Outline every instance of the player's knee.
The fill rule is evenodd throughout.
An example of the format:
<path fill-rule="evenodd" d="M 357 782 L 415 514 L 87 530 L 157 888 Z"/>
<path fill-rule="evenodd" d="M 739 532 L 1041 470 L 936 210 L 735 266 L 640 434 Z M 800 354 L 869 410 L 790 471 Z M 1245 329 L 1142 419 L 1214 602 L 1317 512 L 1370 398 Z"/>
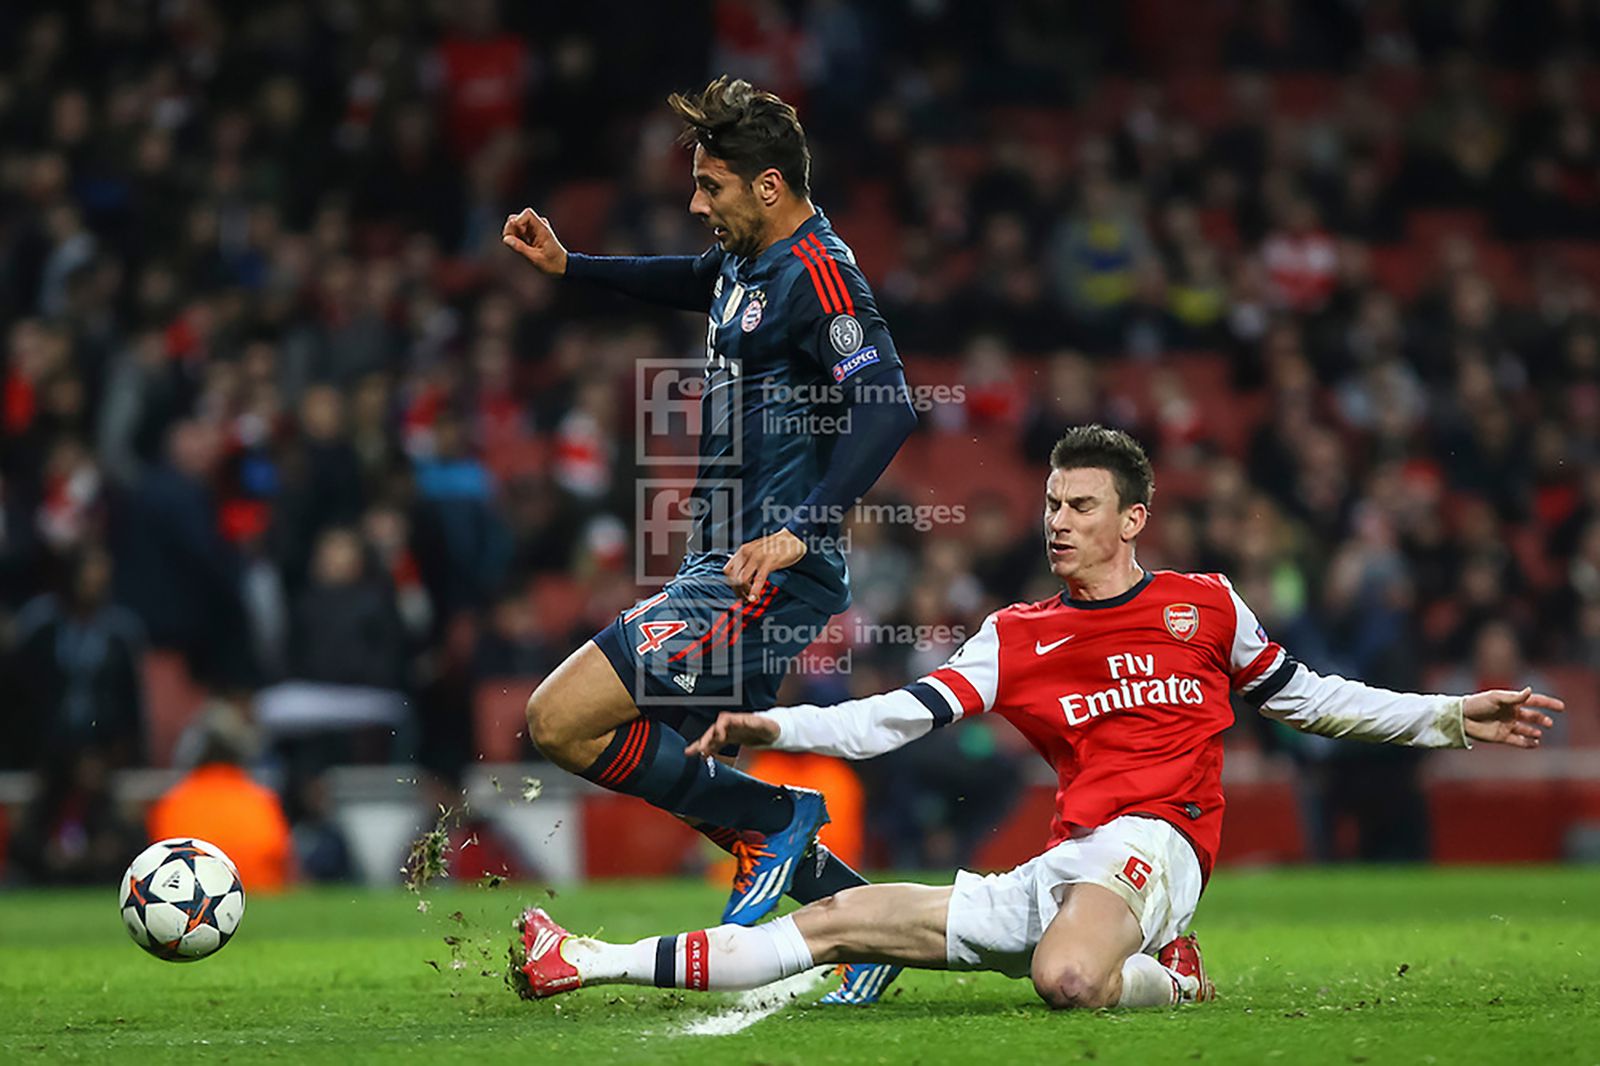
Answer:
<path fill-rule="evenodd" d="M 541 684 L 529 697 L 526 707 L 526 717 L 530 740 L 545 757 L 558 762 L 562 760 L 573 739 L 570 731 L 561 720 L 546 684 Z"/>
<path fill-rule="evenodd" d="M 1078 963 L 1066 962 L 1033 967 L 1032 979 L 1036 992 L 1053 1009 L 1094 1009 L 1110 1005 L 1109 990 L 1105 977 Z"/>

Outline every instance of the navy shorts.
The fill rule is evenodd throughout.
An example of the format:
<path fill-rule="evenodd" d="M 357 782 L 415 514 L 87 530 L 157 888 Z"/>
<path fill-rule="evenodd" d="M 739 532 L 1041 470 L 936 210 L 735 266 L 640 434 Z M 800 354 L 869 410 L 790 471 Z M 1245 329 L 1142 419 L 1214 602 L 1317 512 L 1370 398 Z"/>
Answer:
<path fill-rule="evenodd" d="M 763 710 L 775 706 L 779 686 L 791 662 L 825 630 L 831 615 L 768 582 L 758 601 L 742 600 L 717 569 L 678 574 L 657 593 L 628 608 L 594 638 L 645 716 L 670 724 L 692 740 L 722 712 Z"/>

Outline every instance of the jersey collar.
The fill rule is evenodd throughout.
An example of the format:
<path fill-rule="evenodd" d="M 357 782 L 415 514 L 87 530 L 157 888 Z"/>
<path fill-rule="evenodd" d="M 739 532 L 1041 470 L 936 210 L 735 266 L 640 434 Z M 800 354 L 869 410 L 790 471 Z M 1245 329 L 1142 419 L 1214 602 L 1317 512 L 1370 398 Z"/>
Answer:
<path fill-rule="evenodd" d="M 745 261 L 749 267 L 763 266 L 776 261 L 780 261 L 780 257 L 788 255 L 795 244 L 816 232 L 828 221 L 821 209 L 817 208 L 810 217 L 799 226 L 791 235 L 776 242 L 753 259 Z"/>
<path fill-rule="evenodd" d="M 1104 609 L 1117 607 L 1125 604 L 1136 598 L 1153 580 L 1154 572 L 1146 571 L 1140 581 L 1123 593 L 1109 599 L 1095 600 L 1080 600 L 1068 598 L 1065 589 L 1060 595 L 1061 604 L 1078 609 Z"/>

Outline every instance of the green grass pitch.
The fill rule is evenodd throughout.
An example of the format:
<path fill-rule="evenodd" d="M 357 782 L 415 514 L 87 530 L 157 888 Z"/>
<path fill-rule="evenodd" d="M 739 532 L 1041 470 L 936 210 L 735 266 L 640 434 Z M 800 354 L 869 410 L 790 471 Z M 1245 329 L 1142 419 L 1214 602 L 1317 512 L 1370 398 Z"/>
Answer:
<path fill-rule="evenodd" d="M 250 899 L 237 940 L 213 958 L 188 966 L 159 962 L 135 948 L 121 928 L 111 885 L 100 891 L 0 894 L 0 1060 L 7 1062 L 244 1062 L 611 1063 L 934 1063 L 1011 1062 L 1182 1063 L 1600 1063 L 1600 870 L 1566 869 L 1399 870 L 1349 869 L 1219 873 L 1202 903 L 1197 924 L 1221 998 L 1212 1004 L 1175 1010 L 1053 1014 L 1036 1001 L 1029 984 L 985 974 L 908 973 L 885 1002 L 871 1009 L 815 1007 L 821 987 L 734 1036 L 683 1035 L 692 1023 L 731 1009 L 733 997 L 602 987 L 535 1004 L 519 1001 L 501 982 L 510 921 L 520 903 L 537 898 L 572 928 L 618 940 L 700 926 L 719 912 L 723 895 L 713 886 L 680 882 L 610 883 L 549 896 L 527 885 L 431 891 L 426 915 L 404 891 L 324 890 Z"/>

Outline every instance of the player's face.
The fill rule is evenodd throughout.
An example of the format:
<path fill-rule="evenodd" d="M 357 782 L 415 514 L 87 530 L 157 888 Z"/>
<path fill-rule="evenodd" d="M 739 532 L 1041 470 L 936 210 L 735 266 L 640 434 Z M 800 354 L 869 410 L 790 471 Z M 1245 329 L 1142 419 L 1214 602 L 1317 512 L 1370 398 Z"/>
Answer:
<path fill-rule="evenodd" d="M 693 175 L 695 190 L 689 205 L 690 213 L 710 228 L 725 250 L 732 254 L 746 257 L 758 254 L 761 249 L 764 224 L 759 201 L 751 186 L 731 170 L 723 160 L 709 155 L 698 145 L 694 152 Z"/>
<path fill-rule="evenodd" d="M 1145 508 L 1139 503 L 1122 509 L 1111 472 L 1102 468 L 1053 469 L 1047 481 L 1044 517 L 1047 552 L 1052 573 L 1064 581 L 1087 580 L 1121 561 L 1143 524 Z"/>

